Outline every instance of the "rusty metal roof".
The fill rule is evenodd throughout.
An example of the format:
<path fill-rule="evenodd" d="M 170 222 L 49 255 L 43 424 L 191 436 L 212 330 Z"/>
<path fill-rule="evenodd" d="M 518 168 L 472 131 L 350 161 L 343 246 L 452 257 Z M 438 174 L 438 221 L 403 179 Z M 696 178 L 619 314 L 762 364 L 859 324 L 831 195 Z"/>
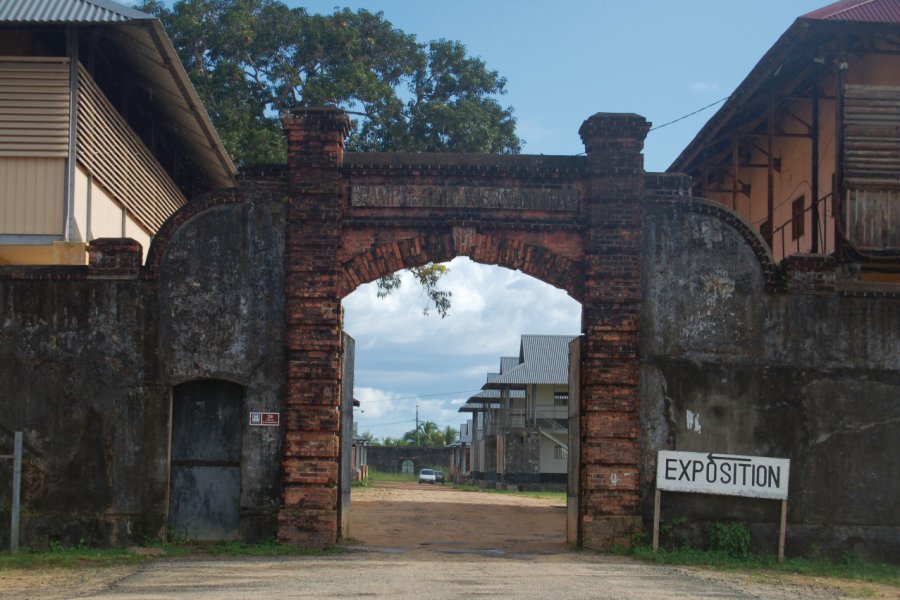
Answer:
<path fill-rule="evenodd" d="M 801 16 L 800 18 L 804 19 L 864 22 L 893 23 L 900 23 L 900 0 L 842 0 Z"/>
<path fill-rule="evenodd" d="M 155 19 L 152 16 L 129 7 L 106 0 L 0 0 L 0 21 L 6 22 L 33 23 L 111 23 L 145 19 Z"/>

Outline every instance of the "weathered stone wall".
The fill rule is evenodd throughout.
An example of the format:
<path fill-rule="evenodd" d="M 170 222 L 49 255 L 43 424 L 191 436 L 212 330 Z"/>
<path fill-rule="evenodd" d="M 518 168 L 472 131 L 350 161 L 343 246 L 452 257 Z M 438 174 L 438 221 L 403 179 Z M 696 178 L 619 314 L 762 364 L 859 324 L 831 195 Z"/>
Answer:
<path fill-rule="evenodd" d="M 409 460 L 413 461 L 414 471 L 416 475 L 421 468 L 429 468 L 444 469 L 446 478 L 449 482 L 449 468 L 451 464 L 453 448 L 437 448 L 406 446 L 371 446 L 367 448 L 368 469 L 389 473 L 401 473 L 401 467 L 404 461 Z"/>
<path fill-rule="evenodd" d="M 285 205 L 276 186 L 260 186 L 246 180 L 240 192 L 226 192 L 195 200 L 195 208 L 177 222 L 168 239 L 158 272 L 159 342 L 157 353 L 160 379 L 167 387 L 198 378 L 224 379 L 244 386 L 244 409 L 241 462 L 241 538 L 247 540 L 270 539 L 277 533 L 277 513 L 281 503 L 281 427 L 247 427 L 251 411 L 281 412 L 284 389 L 284 285 L 283 262 Z"/>
<path fill-rule="evenodd" d="M 244 387 L 245 424 L 250 410 L 280 411 L 283 392 L 283 238 L 284 204 L 272 190 L 248 184 L 239 196 L 229 193 L 208 196 L 186 206 L 160 231 L 145 268 L 133 259 L 132 244 L 100 240 L 91 246 L 90 267 L 0 267 L 0 447 L 11 447 L 12 432 L 24 431 L 22 545 L 46 547 L 49 541 L 125 544 L 165 535 L 169 473 L 169 435 L 172 387 L 186 381 L 205 378 L 232 380 Z M 244 427 L 242 450 L 241 537 L 261 540 L 275 535 L 280 495 L 280 429 Z M 0 478 L 9 482 L 8 461 L 2 461 Z M 0 518 L 0 534 L 8 535 L 9 518 Z M 9 511 L 8 494 L 0 495 L 0 508 Z"/>
<path fill-rule="evenodd" d="M 132 280 L 88 280 L 86 267 L 30 270 L 34 276 L 55 271 L 52 279 L 24 278 L 0 278 L 0 443 L 2 453 L 11 453 L 13 432 L 24 431 L 21 545 L 45 549 L 50 541 L 100 543 L 112 540 L 135 541 L 143 535 L 156 536 L 165 530 L 169 403 L 171 391 L 154 376 L 159 368 L 155 358 L 157 314 L 153 282 Z M 9 493 L 0 494 L 0 536 L 9 540 Z M 0 461 L 0 481 L 11 482 L 11 461 Z"/>
<path fill-rule="evenodd" d="M 756 243 L 759 237 L 728 210 L 703 200 L 685 198 L 648 203 L 645 223 L 641 356 L 642 501 L 645 521 L 651 519 L 656 453 L 660 449 L 772 456 L 792 459 L 786 553 L 808 553 L 815 547 L 834 555 L 849 551 L 885 558 L 900 556 L 900 488 L 897 425 L 900 420 L 900 298 L 885 288 L 858 283 L 832 264 L 820 260 L 817 268 L 803 260 L 801 276 L 771 269 Z M 689 524 L 676 535 L 701 538 L 705 522 L 736 520 L 750 523 L 756 549 L 772 553 L 776 550 L 780 503 L 737 498 L 663 493 L 662 520 L 687 516 Z"/>

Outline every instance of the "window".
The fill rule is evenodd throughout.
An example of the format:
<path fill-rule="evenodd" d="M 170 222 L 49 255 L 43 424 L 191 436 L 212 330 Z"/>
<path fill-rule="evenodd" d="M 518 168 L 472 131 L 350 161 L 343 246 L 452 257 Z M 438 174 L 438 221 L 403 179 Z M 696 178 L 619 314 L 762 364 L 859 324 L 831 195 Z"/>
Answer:
<path fill-rule="evenodd" d="M 554 392 L 554 406 L 561 407 L 568 406 L 568 400 L 569 396 L 568 392 Z"/>
<path fill-rule="evenodd" d="M 791 207 L 792 221 L 792 239 L 796 240 L 804 236 L 805 230 L 805 196 L 801 196 L 793 201 Z"/>
<path fill-rule="evenodd" d="M 557 445 L 554 448 L 554 458 L 558 460 L 564 460 L 568 458 L 568 453 L 567 448 Z"/>
<path fill-rule="evenodd" d="M 772 233 L 772 228 L 771 223 L 768 219 L 760 224 L 760 234 L 766 241 L 771 243 Z"/>

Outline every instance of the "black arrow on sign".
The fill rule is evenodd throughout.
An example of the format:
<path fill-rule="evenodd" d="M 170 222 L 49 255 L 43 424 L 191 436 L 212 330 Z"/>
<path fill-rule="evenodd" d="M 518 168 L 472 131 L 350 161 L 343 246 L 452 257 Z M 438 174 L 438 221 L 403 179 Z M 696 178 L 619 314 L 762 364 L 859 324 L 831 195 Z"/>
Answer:
<path fill-rule="evenodd" d="M 711 453 L 707 457 L 709 461 L 720 460 L 728 460 L 736 462 L 752 462 L 752 459 L 748 458 L 739 457 L 724 455 L 715 455 Z"/>

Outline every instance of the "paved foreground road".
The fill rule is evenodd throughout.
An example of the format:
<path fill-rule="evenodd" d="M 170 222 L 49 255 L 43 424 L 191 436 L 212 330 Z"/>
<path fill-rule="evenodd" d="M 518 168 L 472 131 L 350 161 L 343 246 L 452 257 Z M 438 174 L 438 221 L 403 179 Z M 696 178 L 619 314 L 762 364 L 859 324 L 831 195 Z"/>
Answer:
<path fill-rule="evenodd" d="M 614 556 L 570 551 L 565 543 L 565 509 L 562 500 L 458 491 L 446 486 L 420 486 L 416 484 L 383 484 L 352 491 L 350 540 L 344 553 L 301 557 L 161 558 L 137 565 L 99 569 L 87 567 L 70 570 L 0 570 L 0 598 L 182 599 L 195 600 L 262 598 L 317 598 L 464 599 L 476 597 L 528 599 L 626 599 L 749 598 L 765 600 L 831 599 L 848 597 L 897 598 L 897 588 L 756 573 L 751 575 L 649 565 Z"/>
<path fill-rule="evenodd" d="M 102 592 L 81 597 L 104 599 L 139 599 L 338 598 L 386 598 L 397 599 L 468 598 L 477 597 L 531 599 L 643 599 L 694 598 L 816 599 L 854 597 L 858 592 L 830 587 L 818 582 L 768 580 L 733 574 L 723 574 L 641 564 L 625 559 L 592 554 L 570 553 L 542 556 L 493 557 L 474 554 L 443 554 L 429 549 L 410 553 L 353 552 L 325 557 L 191 560 L 163 560 L 147 564 L 132 574 L 112 583 Z"/>

